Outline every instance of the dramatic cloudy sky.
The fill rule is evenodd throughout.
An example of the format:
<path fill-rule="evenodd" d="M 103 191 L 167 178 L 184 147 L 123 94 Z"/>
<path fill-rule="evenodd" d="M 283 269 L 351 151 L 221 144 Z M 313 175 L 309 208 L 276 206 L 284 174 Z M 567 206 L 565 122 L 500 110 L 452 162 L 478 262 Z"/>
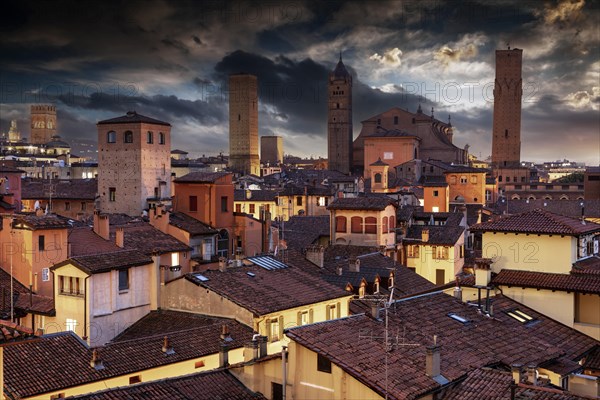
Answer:
<path fill-rule="evenodd" d="M 228 151 L 227 75 L 243 71 L 258 75 L 260 84 L 259 135 L 282 134 L 286 153 L 310 156 L 326 156 L 326 78 L 343 50 L 343 60 L 354 76 L 354 132 L 358 136 L 360 121 L 395 106 L 414 111 L 420 102 L 428 113 L 433 106 L 436 117 L 445 121 L 450 113 L 458 146 L 470 145 L 471 152 L 484 158 L 490 154 L 493 106 L 494 50 L 510 46 L 524 49 L 523 82 L 522 159 L 535 161 L 565 158 L 598 165 L 600 154 L 600 71 L 599 4 L 589 0 L 545 1 L 502 0 L 439 1 L 433 0 L 409 1 L 285 1 L 241 2 L 203 1 L 124 1 L 11 1 L 3 3 L 0 18 L 0 131 L 7 131 L 10 119 L 17 119 L 23 136 L 29 136 L 28 109 L 30 103 L 55 103 L 58 109 L 60 135 L 70 140 L 96 138 L 96 121 L 121 115 L 130 110 L 171 122 L 174 146 L 198 155 Z"/>

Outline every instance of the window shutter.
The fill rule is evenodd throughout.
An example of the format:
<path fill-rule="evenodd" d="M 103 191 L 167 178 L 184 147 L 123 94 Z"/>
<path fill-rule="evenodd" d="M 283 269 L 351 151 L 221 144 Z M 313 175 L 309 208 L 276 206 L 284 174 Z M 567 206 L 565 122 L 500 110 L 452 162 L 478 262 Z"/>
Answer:
<path fill-rule="evenodd" d="M 300 326 L 302 323 L 302 312 L 298 311 L 300 312 L 297 312 L 297 326 Z"/>
<path fill-rule="evenodd" d="M 337 318 L 340 318 L 341 316 L 341 303 L 339 302 L 335 304 L 337 305 L 336 306 Z"/>
<path fill-rule="evenodd" d="M 314 319 L 312 318 L 314 318 L 313 315 L 313 309 L 311 309 L 313 308 L 309 309 L 309 323 L 311 323 L 312 324 Z"/>

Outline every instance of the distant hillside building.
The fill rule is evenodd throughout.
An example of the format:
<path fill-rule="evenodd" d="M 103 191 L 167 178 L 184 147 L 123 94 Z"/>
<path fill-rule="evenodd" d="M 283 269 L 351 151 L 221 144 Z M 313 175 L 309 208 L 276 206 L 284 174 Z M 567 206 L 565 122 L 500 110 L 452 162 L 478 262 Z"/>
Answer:
<path fill-rule="evenodd" d="M 283 138 L 280 136 L 261 136 L 261 162 L 264 164 L 273 164 L 277 165 L 282 163 L 284 154 L 283 149 Z"/>
<path fill-rule="evenodd" d="M 53 136 L 57 135 L 56 124 L 56 107 L 52 105 L 32 105 L 30 110 L 31 126 L 31 131 L 30 144 L 45 144 L 51 141 Z"/>
<path fill-rule="evenodd" d="M 353 137 L 352 118 L 352 77 L 344 66 L 341 55 L 338 63 L 333 71 L 329 73 L 328 86 L 328 169 L 341 172 L 348 175 L 352 169 L 352 141 Z"/>
<path fill-rule="evenodd" d="M 229 76 L 229 146 L 230 150 L 229 161 L 229 165 L 230 169 L 243 175 L 247 174 L 260 175 L 260 161 L 258 153 L 258 84 L 256 76 L 247 74 L 237 74 Z"/>
<path fill-rule="evenodd" d="M 126 115 L 98 122 L 98 189 L 100 201 L 100 211 L 107 213 L 123 213 L 133 216 L 140 215 L 142 211 L 164 200 L 170 200 L 171 171 L 170 162 L 170 124 L 129 111 Z"/>

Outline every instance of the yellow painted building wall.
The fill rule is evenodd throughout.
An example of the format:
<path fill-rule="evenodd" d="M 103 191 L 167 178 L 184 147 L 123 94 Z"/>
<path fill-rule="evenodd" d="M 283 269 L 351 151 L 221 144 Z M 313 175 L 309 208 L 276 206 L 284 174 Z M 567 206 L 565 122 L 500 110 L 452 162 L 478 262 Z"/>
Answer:
<path fill-rule="evenodd" d="M 76 321 L 74 332 L 80 337 L 84 337 L 84 331 L 85 311 L 84 306 L 85 302 L 84 295 L 79 295 L 61 294 L 59 284 L 59 276 L 79 278 L 85 295 L 89 295 L 89 285 L 87 285 L 85 280 L 89 275 L 72 265 L 67 265 L 53 272 L 53 277 L 55 282 L 54 289 L 54 294 L 56 315 L 53 317 L 46 317 L 43 326 L 39 326 L 44 329 L 44 333 L 48 334 L 60 332 L 68 330 L 67 323 L 67 319 Z M 86 322 L 89 324 L 89 317 Z"/>
<path fill-rule="evenodd" d="M 573 327 L 574 323 L 575 314 L 574 294 L 565 292 L 545 290 L 540 290 L 529 288 L 524 288 L 501 286 L 504 295 L 523 304 L 568 326 Z"/>
<path fill-rule="evenodd" d="M 317 370 L 317 353 L 314 352 L 294 342 L 289 343 L 289 364 L 288 379 L 289 383 L 287 390 L 288 398 L 295 399 L 338 399 L 359 400 L 382 399 L 381 396 L 348 374 L 332 362 L 331 373 L 322 372 Z"/>
<path fill-rule="evenodd" d="M 576 239 L 570 236 L 525 234 L 484 232 L 482 242 L 482 257 L 493 258 L 492 271 L 496 273 L 503 269 L 534 271 L 553 273 L 569 273 L 573 262 L 575 262 Z"/>
<path fill-rule="evenodd" d="M 433 258 L 433 245 L 419 245 L 419 253 L 418 257 L 406 257 L 406 266 L 410 268 L 415 268 L 415 272 L 435 284 L 436 282 L 436 271 L 440 269 L 444 271 L 445 283 L 455 280 L 455 275 L 461 272 L 464 264 L 464 258 L 460 257 L 460 248 L 464 243 L 464 236 L 461 235 L 455 246 L 446 246 L 448 254 L 447 259 L 437 259 Z M 445 246 L 436 246 L 440 248 Z"/>
<path fill-rule="evenodd" d="M 50 399 L 51 396 L 57 394 L 64 394 L 65 397 L 89 393 L 101 390 L 125 386 L 129 386 L 129 378 L 140 375 L 142 382 L 148 382 L 156 380 L 181 376 L 204 371 L 209 371 L 219 367 L 219 354 L 212 354 L 207 356 L 192 359 L 155 368 L 128 374 L 100 381 L 90 383 L 70 388 L 27 398 L 30 399 Z M 243 348 L 229 350 L 229 363 L 234 364 L 243 361 Z M 204 366 L 195 369 L 195 363 L 203 360 Z"/>
<path fill-rule="evenodd" d="M 245 201 L 234 201 L 234 211 L 249 214 L 256 219 L 260 219 L 261 217 L 260 213 L 261 207 L 265 207 L 271 214 L 271 219 L 274 219 L 279 216 L 278 211 L 277 203 L 274 201 L 259 201 L 250 199 Z M 252 212 L 251 205 L 254 205 L 254 211 Z"/>

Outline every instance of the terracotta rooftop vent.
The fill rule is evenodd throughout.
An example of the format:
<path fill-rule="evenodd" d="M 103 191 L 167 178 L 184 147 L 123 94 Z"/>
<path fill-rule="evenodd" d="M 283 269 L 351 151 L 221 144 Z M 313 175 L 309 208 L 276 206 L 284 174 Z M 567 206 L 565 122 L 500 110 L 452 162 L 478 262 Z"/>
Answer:
<path fill-rule="evenodd" d="M 163 340 L 162 353 L 163 351 L 166 355 L 170 355 L 175 353 L 175 352 L 172 346 L 170 346 L 168 336 L 164 336 Z"/>

